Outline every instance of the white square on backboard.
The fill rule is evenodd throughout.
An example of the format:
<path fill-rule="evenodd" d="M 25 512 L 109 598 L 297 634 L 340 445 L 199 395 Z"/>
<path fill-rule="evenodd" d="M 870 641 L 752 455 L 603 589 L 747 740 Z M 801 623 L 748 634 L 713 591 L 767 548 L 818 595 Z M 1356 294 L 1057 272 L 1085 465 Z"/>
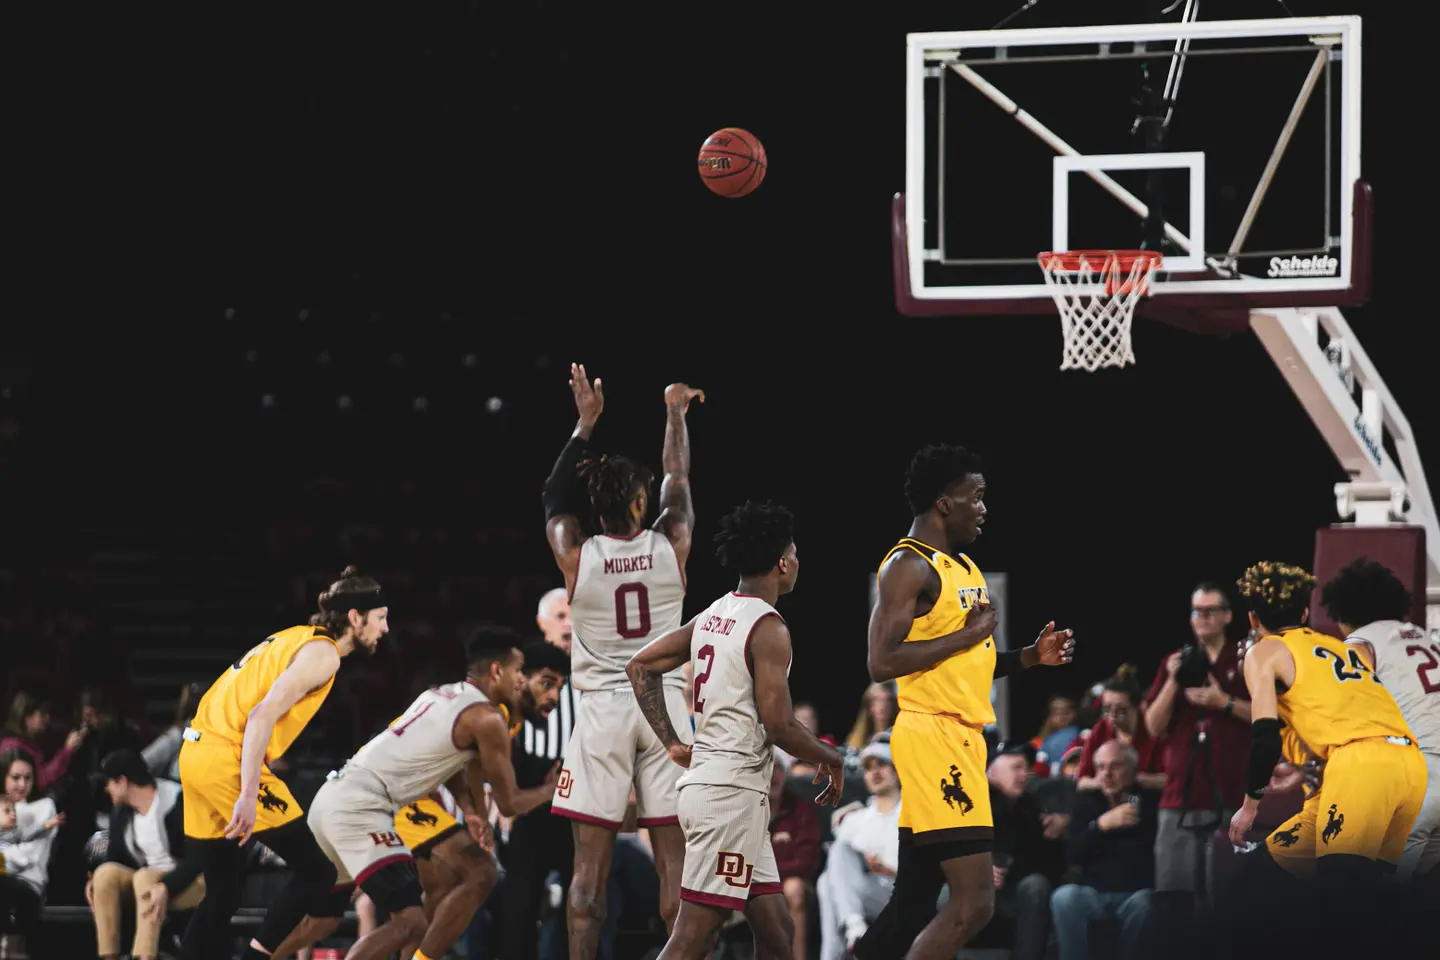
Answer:
<path fill-rule="evenodd" d="M 1205 270 L 1205 156 L 1203 151 L 1167 153 L 1083 155 L 1079 156 L 1056 155 L 1053 162 L 1052 251 L 1070 250 L 1068 238 L 1069 183 L 1071 174 L 1094 171 L 1102 175 L 1108 170 L 1168 169 L 1186 169 L 1189 173 L 1189 232 L 1190 250 L 1187 256 L 1165 256 L 1158 270 L 1174 273 L 1201 272 Z M 1114 203 L 1121 204 L 1126 202 L 1115 196 Z"/>

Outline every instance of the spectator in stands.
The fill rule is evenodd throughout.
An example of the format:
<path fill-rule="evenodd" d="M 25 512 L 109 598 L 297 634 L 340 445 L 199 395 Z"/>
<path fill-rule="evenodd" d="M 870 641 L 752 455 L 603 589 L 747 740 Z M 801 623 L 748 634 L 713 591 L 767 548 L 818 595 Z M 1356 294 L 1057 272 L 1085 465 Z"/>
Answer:
<path fill-rule="evenodd" d="M 121 749 L 139 750 L 144 744 L 134 725 L 122 719 L 104 692 L 94 687 L 81 690 L 77 722 L 91 731 L 74 755 L 64 787 L 56 801 L 68 817 L 67 826 L 58 834 L 54 874 L 51 878 L 51 893 L 58 903 L 82 903 L 83 891 L 88 876 L 83 855 L 84 846 L 95 829 L 103 825 L 112 805 L 104 789 L 101 762 L 109 753 Z"/>
<path fill-rule="evenodd" d="M 38 739 L 50 727 L 51 715 L 49 704 L 42 699 L 26 691 L 19 691 L 13 696 L 7 721 L 0 739 L 0 754 L 17 749 L 28 756 L 36 771 L 38 792 L 44 793 L 60 780 L 68 770 L 75 752 L 84 742 L 89 731 L 83 724 L 69 732 L 62 747 L 47 760 Z"/>
<path fill-rule="evenodd" d="M 26 754 L 17 749 L 0 754 L 0 771 L 3 775 L 4 794 L 14 807 L 19 842 L 4 849 L 5 871 L 0 876 L 0 956 L 26 956 L 24 940 L 36 929 L 48 886 L 48 867 L 55 826 L 63 822 L 52 799 L 39 797 L 36 785 L 35 765 Z"/>
<path fill-rule="evenodd" d="M 832 746 L 837 746 L 834 738 L 821 734 L 817 709 L 811 703 L 800 701 L 793 704 L 793 710 L 796 720 L 819 739 Z M 794 778 L 805 776 L 813 777 L 817 768 L 812 764 L 798 760 L 777 747 L 777 756 L 784 758 L 789 770 L 788 776 Z"/>
<path fill-rule="evenodd" d="M 179 782 L 178 758 L 183 738 L 183 731 L 195 714 L 199 701 L 206 691 L 206 687 L 198 682 L 182 686 L 176 705 L 174 722 L 141 752 L 152 776 Z"/>
<path fill-rule="evenodd" d="M 858 754 L 878 733 L 890 730 L 898 714 L 898 702 L 896 688 L 892 682 L 872 683 L 865 691 L 855 723 L 846 739 L 846 747 Z"/>
<path fill-rule="evenodd" d="M 1092 922 L 1099 920 L 1119 921 L 1119 957 L 1134 958 L 1152 955 L 1141 950 L 1146 921 L 1150 911 L 1155 864 L 1154 850 L 1157 827 L 1157 795 L 1137 790 L 1138 756 L 1134 747 L 1111 740 L 1098 750 L 1095 757 L 1101 787 L 1077 795 L 1069 831 L 1069 859 L 1079 870 L 1078 882 L 1062 886 L 1052 895 L 1051 908 L 1061 960 L 1089 960 Z"/>
<path fill-rule="evenodd" d="M 1141 789 L 1160 791 L 1165 786 L 1164 757 L 1158 740 L 1151 736 L 1141 717 L 1141 698 L 1134 666 L 1126 664 L 1120 667 L 1114 676 L 1105 681 L 1100 698 L 1101 717 L 1091 729 L 1084 742 L 1078 770 L 1078 790 L 1099 789 L 1100 782 L 1094 763 L 1094 753 L 1105 743 L 1113 740 L 1135 747 L 1139 760 L 1138 784 Z"/>
<path fill-rule="evenodd" d="M 994 826 L 993 874 L 996 891 L 995 916 L 1013 925 L 1015 933 L 1011 960 L 1042 960 L 1050 933 L 1050 895 L 1066 866 L 1066 835 L 1070 816 L 1061 812 L 1046 812 L 1035 795 L 1026 789 L 1036 752 L 1030 743 L 999 744 L 993 747 L 987 773 Z"/>
<path fill-rule="evenodd" d="M 1250 704 L 1236 644 L 1227 641 L 1226 631 L 1232 620 L 1231 602 L 1223 589 L 1211 583 L 1202 583 L 1191 594 L 1190 624 L 1196 642 L 1170 654 L 1161 665 L 1144 700 L 1144 721 L 1150 737 L 1163 740 L 1164 784 L 1155 852 L 1155 889 L 1166 941 L 1177 947 L 1190 940 L 1184 928 L 1205 904 L 1213 872 L 1210 839 L 1216 827 L 1228 824 L 1243 797 L 1250 742 Z"/>
<path fill-rule="evenodd" d="M 898 823 L 901 803 L 900 784 L 892 763 L 888 733 L 882 733 L 861 751 L 865 783 L 870 795 L 864 806 L 854 804 L 834 812 L 834 840 L 826 855 L 826 866 L 817 883 L 821 931 L 820 960 L 843 960 L 889 901 L 898 864 Z"/>
<path fill-rule="evenodd" d="M 564 587 L 557 587 L 544 594 L 539 602 L 536 618 L 537 624 L 547 642 L 569 653 L 571 648 L 571 625 L 568 593 Z"/>
<path fill-rule="evenodd" d="M 185 857 L 182 791 L 178 781 L 156 780 L 142 755 L 129 748 L 108 754 L 100 764 L 106 791 L 112 802 L 105 859 L 95 870 L 86 886 L 86 900 L 94 912 L 99 957 L 111 960 L 120 956 L 123 901 L 133 894 L 135 906 L 135 932 L 131 955 L 135 958 L 156 958 L 160 935 L 167 909 L 193 909 L 204 897 L 204 884 L 198 859 Z"/>
<path fill-rule="evenodd" d="M 771 807 L 770 836 L 777 868 L 780 875 L 784 894 L 794 925 L 793 957 L 797 960 L 808 960 L 808 909 L 819 864 L 819 827 L 813 798 L 801 799 L 783 789 L 788 769 L 778 756 L 773 765 L 769 799 Z"/>
<path fill-rule="evenodd" d="M 1077 710 L 1075 698 L 1063 695 L 1054 695 L 1049 700 L 1046 720 L 1030 743 L 1046 762 L 1052 763 L 1059 759 L 1079 736 L 1080 728 L 1077 723 Z"/>

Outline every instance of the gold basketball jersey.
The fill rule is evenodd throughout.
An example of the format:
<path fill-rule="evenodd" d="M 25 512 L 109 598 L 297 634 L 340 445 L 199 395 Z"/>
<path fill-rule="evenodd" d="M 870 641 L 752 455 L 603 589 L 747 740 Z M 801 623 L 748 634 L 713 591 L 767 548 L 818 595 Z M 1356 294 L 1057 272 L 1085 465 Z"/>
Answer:
<path fill-rule="evenodd" d="M 953 656 L 929 669 L 897 679 L 899 709 L 920 713 L 952 715 L 976 727 L 994 722 L 995 716 L 990 699 L 996 660 L 994 640 L 992 636 L 981 643 Z M 975 604 L 989 602 L 988 588 L 977 566 L 964 553 L 954 556 L 913 538 L 904 538 L 885 555 L 881 568 L 897 550 L 908 549 L 923 557 L 938 574 L 941 584 L 938 599 L 929 611 L 913 620 L 905 642 L 932 640 L 960 630 Z"/>
<path fill-rule="evenodd" d="M 1286 631 L 1277 637 L 1291 653 L 1295 666 L 1295 681 L 1277 697 L 1279 718 L 1321 759 L 1327 759 L 1331 750 L 1356 740 L 1387 737 L 1414 738 L 1395 701 L 1357 651 L 1340 640 L 1303 627 Z"/>
<path fill-rule="evenodd" d="M 242 743 L 249 713 L 262 700 L 302 647 L 311 642 L 320 641 L 336 644 L 335 639 L 318 626 L 306 625 L 279 631 L 250 650 L 221 675 L 201 699 L 191 726 L 203 734 L 238 744 Z M 273 762 L 283 755 L 320 708 L 334 683 L 334 675 L 321 686 L 307 693 L 276 722 L 265 755 L 266 762 Z"/>

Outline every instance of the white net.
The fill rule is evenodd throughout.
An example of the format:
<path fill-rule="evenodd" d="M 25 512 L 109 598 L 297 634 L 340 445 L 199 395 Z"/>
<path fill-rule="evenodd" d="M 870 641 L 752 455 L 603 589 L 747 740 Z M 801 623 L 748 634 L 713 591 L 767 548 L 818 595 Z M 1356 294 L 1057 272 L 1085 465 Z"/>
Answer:
<path fill-rule="evenodd" d="M 1060 312 L 1064 342 L 1061 370 L 1080 369 L 1092 372 L 1106 366 L 1122 367 L 1136 362 L 1131 341 L 1131 323 L 1138 300 L 1147 294 L 1149 274 L 1160 259 L 1159 255 L 1136 251 L 1043 252 L 1038 258 L 1050 293 Z"/>

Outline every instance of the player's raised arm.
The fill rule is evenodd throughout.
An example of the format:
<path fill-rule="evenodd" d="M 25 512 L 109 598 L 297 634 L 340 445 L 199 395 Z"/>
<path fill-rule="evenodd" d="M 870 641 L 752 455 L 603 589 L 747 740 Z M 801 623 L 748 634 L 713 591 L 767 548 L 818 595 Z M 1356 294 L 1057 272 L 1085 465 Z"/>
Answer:
<path fill-rule="evenodd" d="M 521 790 L 517 786 L 511 755 L 511 741 L 505 719 L 497 710 L 472 708 L 461 715 L 459 723 L 473 740 L 479 755 L 470 763 L 467 775 L 472 802 L 476 809 L 483 809 L 483 800 L 476 802 L 475 794 L 488 779 L 497 806 L 504 817 L 521 816 L 552 799 L 558 778 L 559 760 L 552 766 L 542 785 Z"/>
<path fill-rule="evenodd" d="M 931 668 L 952 656 L 983 642 L 992 635 L 997 619 L 996 611 L 990 604 L 978 604 L 970 610 L 965 623 L 959 630 L 938 638 L 905 642 L 916 614 L 917 602 L 931 574 L 931 569 L 924 559 L 910 551 L 902 550 L 895 553 L 883 566 L 878 577 L 878 599 L 869 623 L 867 665 L 872 681 L 883 682 Z"/>
<path fill-rule="evenodd" d="M 793 652 L 788 627 L 777 616 L 767 616 L 756 623 L 749 640 L 749 656 L 759 717 L 772 742 L 797 759 L 817 764 L 820 768 L 816 778 L 829 777 L 830 782 L 817 799 L 818 803 L 837 804 L 843 785 L 843 758 L 836 749 L 821 741 L 795 718 L 788 680 L 788 672 Z"/>
<path fill-rule="evenodd" d="M 665 396 L 667 415 L 662 462 L 664 473 L 660 493 L 660 514 L 653 528 L 670 540 L 683 569 L 688 557 L 694 525 L 694 512 L 689 483 L 690 452 L 686 414 L 691 401 L 697 399 L 703 404 L 705 397 L 704 392 L 681 382 L 666 387 Z"/>
<path fill-rule="evenodd" d="M 578 567 L 579 550 L 584 538 L 575 505 L 569 502 L 568 495 L 578 464 L 590 457 L 589 442 L 604 405 L 601 380 L 597 377 L 592 386 L 583 365 L 572 363 L 570 383 L 579 417 L 576 427 L 556 461 L 542 491 L 542 499 L 545 509 L 547 538 L 557 563 L 565 578 L 567 587 L 572 587 Z"/>
<path fill-rule="evenodd" d="M 645 646 L 627 663 L 626 672 L 645 718 L 673 760 L 683 766 L 689 766 L 691 747 L 680 740 L 674 728 L 665 700 L 663 681 L 665 675 L 678 669 L 690 660 L 691 644 L 696 617 L 684 625 L 659 637 Z"/>
<path fill-rule="evenodd" d="M 266 753 L 276 722 L 309 693 L 327 683 L 339 669 L 341 659 L 334 643 L 321 639 L 307 643 L 298 650 L 290 664 L 271 686 L 267 694 L 248 714 L 242 743 L 240 792 L 225 836 L 245 843 L 253 829 L 258 799 L 259 781 Z"/>

